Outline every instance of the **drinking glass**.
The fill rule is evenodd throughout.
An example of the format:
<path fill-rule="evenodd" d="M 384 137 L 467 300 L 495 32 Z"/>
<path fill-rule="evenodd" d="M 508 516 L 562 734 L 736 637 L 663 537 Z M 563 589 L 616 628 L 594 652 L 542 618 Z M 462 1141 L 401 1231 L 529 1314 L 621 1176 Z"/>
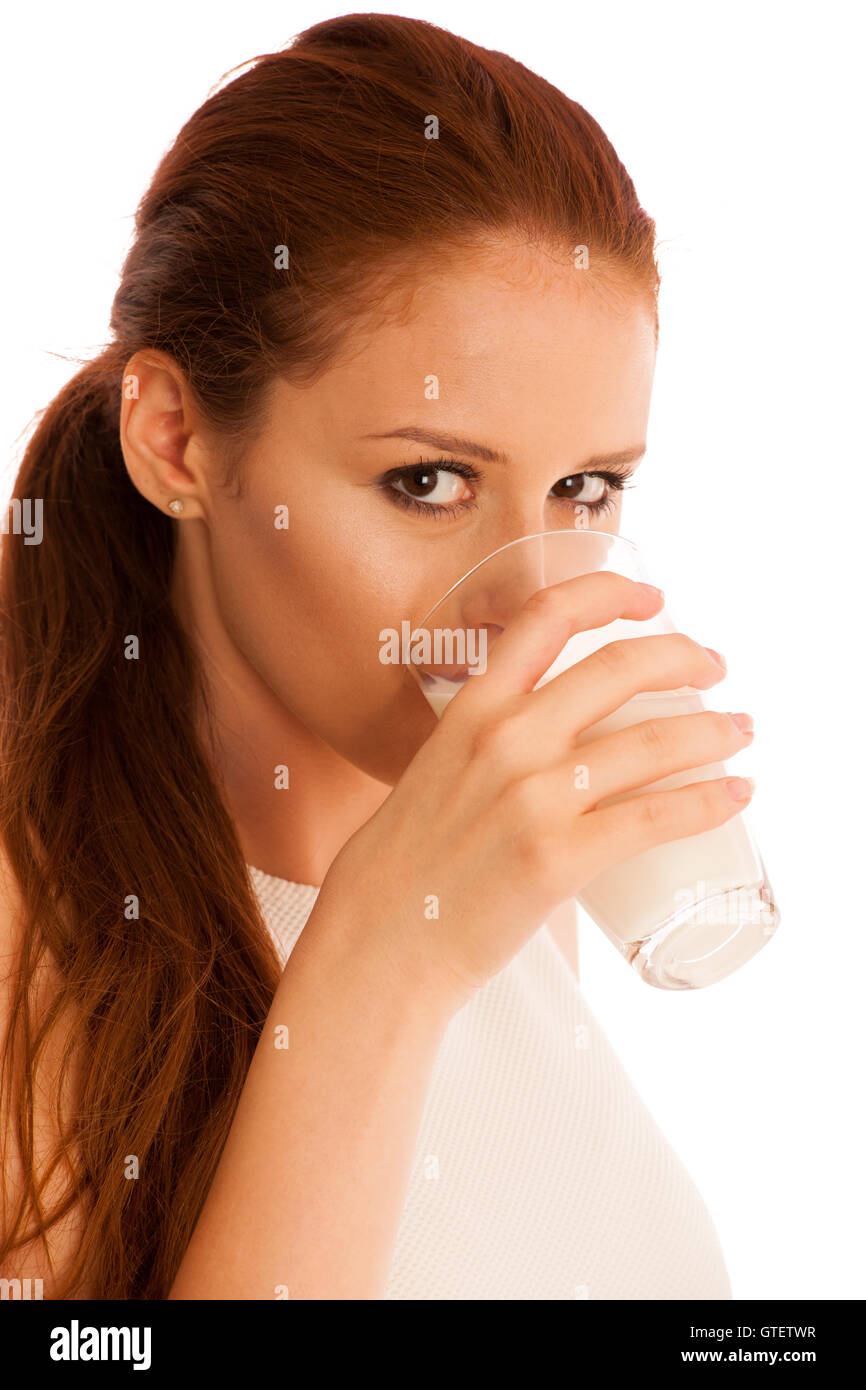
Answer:
<path fill-rule="evenodd" d="M 693 989 L 716 983 L 745 963 L 769 940 L 781 918 L 746 812 L 741 811 L 722 825 L 652 847 L 597 874 L 575 898 L 647 984 L 664 989 Z M 475 565 L 412 627 L 406 663 L 437 718 L 470 677 L 482 674 L 497 636 L 534 591 L 594 571 L 614 571 L 634 580 L 649 582 L 636 545 L 620 535 L 589 529 L 539 532 L 508 543 Z M 644 720 L 696 712 L 706 708 L 701 691 L 685 686 L 673 690 L 641 692 L 579 734 L 574 747 Z M 658 614 L 646 620 L 617 619 L 603 627 L 573 634 L 535 685 L 535 690 L 612 640 L 676 631 L 667 602 Z M 648 792 L 727 776 L 725 764 L 716 762 L 669 775 L 656 781 L 600 800 L 599 808 Z"/>

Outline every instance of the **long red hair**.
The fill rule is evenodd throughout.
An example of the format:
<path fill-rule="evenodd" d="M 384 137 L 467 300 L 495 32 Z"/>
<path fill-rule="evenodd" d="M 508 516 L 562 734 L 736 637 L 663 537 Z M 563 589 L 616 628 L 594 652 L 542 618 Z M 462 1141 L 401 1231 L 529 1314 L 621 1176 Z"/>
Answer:
<path fill-rule="evenodd" d="M 175 524 L 140 495 L 127 476 L 118 439 L 124 366 L 138 349 L 162 349 L 184 369 L 231 486 L 241 488 L 243 449 L 255 435 L 264 389 L 277 372 L 303 385 L 331 364 L 348 329 L 378 308 L 384 288 L 411 278 L 413 265 L 468 242 L 515 235 L 566 248 L 587 246 L 590 262 L 657 302 L 654 226 L 608 139 L 586 110 L 520 63 L 420 20 L 363 13 L 317 23 L 285 49 L 256 58 L 196 110 L 162 160 L 142 201 L 111 313 L 109 341 L 40 414 L 15 482 L 14 498 L 43 500 L 43 539 L 37 546 L 8 533 L 0 554 L 0 836 L 23 898 L 22 941 L 12 1014 L 2 1056 L 2 1102 L 29 1178 L 0 1235 L 0 1259 L 52 1226 L 78 1198 L 89 1212 L 74 1267 L 58 1297 L 72 1297 L 85 1279 L 99 1298 L 165 1298 L 212 1180 L 279 976 L 279 964 L 252 893 L 238 839 L 199 722 L 208 700 L 199 667 L 170 603 Z M 48 1211 L 43 1197 L 53 1164 L 34 1172 L 32 1100 L 44 1040 L 69 1005 L 78 1021 L 69 1042 L 84 1059 L 80 1088 L 63 1126 L 55 1162 L 69 1170 L 68 1197 Z M 34 1004 L 37 971 L 47 949 L 60 979 L 53 1004 L 40 1015 Z M 124 656 L 130 634 L 140 640 L 139 660 Z M 139 1179 L 126 1176 L 129 1155 L 138 1158 Z"/>

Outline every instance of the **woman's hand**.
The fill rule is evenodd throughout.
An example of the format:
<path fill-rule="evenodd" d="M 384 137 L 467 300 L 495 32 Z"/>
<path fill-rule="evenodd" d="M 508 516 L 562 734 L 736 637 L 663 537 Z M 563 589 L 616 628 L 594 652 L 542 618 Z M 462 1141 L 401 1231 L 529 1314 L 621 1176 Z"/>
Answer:
<path fill-rule="evenodd" d="M 533 688 L 573 633 L 606 625 L 618 618 L 644 620 L 660 611 L 661 593 L 614 573 L 597 572 L 536 591 L 497 639 L 483 674 L 468 678 L 381 807 L 349 840 L 332 863 L 316 903 L 329 903 L 395 965 L 398 984 L 421 990 L 450 1016 L 519 951 L 559 902 L 576 894 L 601 871 L 656 845 L 718 827 L 743 808 L 726 790 L 726 778 L 641 794 L 596 810 L 598 802 L 682 771 L 727 759 L 751 742 L 728 715 L 712 711 L 648 720 L 577 746 L 579 734 L 641 692 L 691 686 L 706 690 L 724 677 L 724 670 L 708 650 L 681 633 L 650 635 L 608 643 L 534 692 Z M 588 787 L 575 788 L 575 762 L 588 767 Z"/>

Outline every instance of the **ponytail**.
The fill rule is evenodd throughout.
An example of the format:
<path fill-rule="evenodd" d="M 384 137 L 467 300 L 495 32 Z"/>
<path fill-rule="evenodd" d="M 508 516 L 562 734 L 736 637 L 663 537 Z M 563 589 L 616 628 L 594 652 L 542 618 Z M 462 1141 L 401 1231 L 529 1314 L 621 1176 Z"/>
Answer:
<path fill-rule="evenodd" d="M 0 835 L 28 908 L 15 999 L 0 1066 L 2 1108 L 13 1120 L 25 1170 L 33 1170 L 32 1102 L 40 1050 L 26 1017 L 33 1014 L 41 942 L 61 969 L 53 1016 L 75 1009 L 83 1091 L 58 1148 L 74 1152 L 79 1172 L 63 1203 L 43 1212 L 40 1185 L 24 1197 L 0 1244 L 0 1259 L 61 1218 L 70 1200 L 80 1200 L 89 1214 L 78 1258 L 61 1298 L 86 1276 L 100 1298 L 164 1298 L 206 1193 L 279 976 L 278 959 L 259 919 L 236 834 L 197 738 L 196 710 L 203 699 L 194 653 L 168 601 L 174 546 L 173 522 L 143 499 L 128 478 L 119 446 L 120 369 L 111 350 L 79 371 L 44 412 L 27 449 L 16 485 L 16 498 L 42 500 L 43 533 L 40 545 L 26 546 L 11 532 L 3 538 L 0 579 Z M 129 1181 L 131 1159 L 140 1177 Z"/>

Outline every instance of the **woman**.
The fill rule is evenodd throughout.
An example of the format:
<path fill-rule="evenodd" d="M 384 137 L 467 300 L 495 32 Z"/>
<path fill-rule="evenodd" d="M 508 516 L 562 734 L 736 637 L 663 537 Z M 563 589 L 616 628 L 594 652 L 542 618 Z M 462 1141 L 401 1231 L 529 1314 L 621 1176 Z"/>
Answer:
<path fill-rule="evenodd" d="M 477 561 L 517 536 L 573 525 L 576 505 L 597 529 L 618 530 L 621 493 L 644 448 L 657 334 L 654 228 L 608 140 L 586 111 L 518 63 L 417 20 L 362 14 L 319 23 L 215 92 L 184 126 L 143 199 L 111 316 L 112 339 L 43 412 L 16 481 L 15 498 L 44 500 L 42 544 L 5 536 L 2 559 L 2 770 L 4 1219 L 0 1271 L 43 1279 L 46 1298 L 730 1298 L 725 1262 L 702 1199 L 631 1086 L 583 1000 L 554 910 L 601 870 L 650 846 L 717 826 L 742 810 L 735 778 L 595 806 L 608 795 L 729 756 L 749 743 L 748 720 L 710 713 L 656 721 L 598 740 L 587 754 L 591 791 L 574 792 L 571 744 L 580 731 L 642 689 L 714 685 L 724 673 L 716 654 L 683 635 L 611 645 L 538 691 L 532 689 L 570 632 L 658 612 L 659 593 L 612 574 L 588 576 L 535 594 L 496 641 L 485 673 L 459 693 L 438 723 L 403 668 L 379 661 L 380 633 L 422 613 Z"/>

